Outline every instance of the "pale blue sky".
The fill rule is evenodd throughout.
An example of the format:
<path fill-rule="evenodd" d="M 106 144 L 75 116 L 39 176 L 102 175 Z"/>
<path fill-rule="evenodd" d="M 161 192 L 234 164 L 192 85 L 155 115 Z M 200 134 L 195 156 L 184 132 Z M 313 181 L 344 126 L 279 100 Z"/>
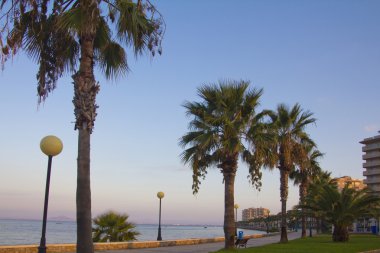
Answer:
<path fill-rule="evenodd" d="M 96 77 L 102 86 L 96 103 L 100 106 L 92 139 L 92 187 L 93 215 L 112 209 L 129 213 L 131 220 L 137 223 L 157 223 L 158 207 L 157 191 L 164 191 L 166 195 L 163 201 L 163 223 L 194 223 L 222 224 L 224 188 L 220 172 L 212 168 L 196 197 L 191 194 L 191 170 L 180 162 L 178 140 L 187 130 L 188 119 L 181 105 L 186 100 L 198 100 L 196 90 L 200 85 L 226 78 L 251 80 L 253 87 L 263 88 L 262 108 L 274 109 L 281 102 L 291 105 L 298 102 L 306 109 L 315 113 L 317 124 L 307 129 L 326 157 L 320 163 L 335 176 L 347 175 L 363 179 L 360 140 L 376 134 L 380 129 L 379 105 L 380 79 L 380 1 L 358 0 L 278 1 L 199 1 L 153 1 L 164 16 L 167 28 L 163 44 L 163 56 L 153 58 L 145 57 L 135 60 L 131 54 L 129 60 L 131 71 L 126 77 L 113 82 L 106 82 L 97 70 Z M 46 174 L 47 159 L 39 149 L 40 138 L 50 133 L 59 136 L 64 144 L 63 152 L 53 160 L 49 209 L 49 217 L 62 216 L 75 217 L 77 134 L 74 130 L 74 119 L 72 102 L 73 90 L 70 75 L 63 77 L 54 93 L 38 109 L 36 93 L 36 65 L 21 54 L 7 64 L 0 76 L 0 113 L 2 120 L 0 127 L 0 217 L 41 218 Z M 256 192 L 247 181 L 247 168 L 241 164 L 236 181 L 236 202 L 243 208 L 264 206 L 276 213 L 280 210 L 279 183 L 279 171 L 264 171 L 262 192 Z M 297 202 L 298 190 L 291 186 L 288 204 L 289 208 Z"/>

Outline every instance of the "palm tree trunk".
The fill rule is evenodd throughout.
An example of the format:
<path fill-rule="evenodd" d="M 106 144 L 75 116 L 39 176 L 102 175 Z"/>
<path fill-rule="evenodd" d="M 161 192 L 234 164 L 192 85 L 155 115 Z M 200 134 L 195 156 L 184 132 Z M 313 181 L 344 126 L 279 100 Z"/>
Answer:
<path fill-rule="evenodd" d="M 288 193 L 288 176 L 289 172 L 284 169 L 280 169 L 280 182 L 281 202 L 281 237 L 280 242 L 282 243 L 286 243 L 288 242 L 287 233 L 287 217 L 286 213 L 287 209 L 286 208 Z"/>
<path fill-rule="evenodd" d="M 99 12 L 97 0 L 80 0 L 79 3 L 84 10 L 83 17 L 84 26 L 86 29 L 80 33 L 81 53 L 79 71 L 73 75 L 74 85 L 74 97 L 73 102 L 75 107 L 74 112 L 76 119 L 75 129 L 79 130 L 78 145 L 78 159 L 77 161 L 78 171 L 76 200 L 77 210 L 77 253 L 94 253 L 92 237 L 91 195 L 90 184 L 90 139 L 96 116 L 96 95 L 99 90 L 99 86 L 96 82 L 93 72 L 94 42 L 96 31 L 96 18 L 98 18 Z"/>
<path fill-rule="evenodd" d="M 77 163 L 78 167 L 77 174 L 77 190 L 76 195 L 77 215 L 77 252 L 80 253 L 84 252 L 89 253 L 93 253 L 92 230 L 91 201 L 90 178 L 90 132 L 86 129 L 79 129 L 78 148 L 78 158 Z"/>
<path fill-rule="evenodd" d="M 302 179 L 300 184 L 299 189 L 300 204 L 303 205 L 305 204 L 305 199 L 307 192 L 307 188 L 306 183 L 304 179 Z M 305 238 L 306 236 L 306 217 L 305 210 L 303 207 L 301 210 L 301 221 L 302 229 L 301 238 Z"/>
<path fill-rule="evenodd" d="M 321 233 L 321 225 L 322 221 L 320 217 L 316 217 L 316 223 L 317 227 L 316 228 L 316 232 L 317 234 Z"/>
<path fill-rule="evenodd" d="M 341 226 L 334 224 L 333 239 L 334 242 L 345 242 L 349 240 L 349 235 L 347 226 Z"/>
<path fill-rule="evenodd" d="M 234 221 L 234 185 L 236 170 L 230 170 L 226 172 L 223 172 L 225 187 L 225 202 L 224 223 L 225 245 L 225 249 L 230 249 L 234 248 L 235 228 L 236 225 Z"/>
<path fill-rule="evenodd" d="M 303 209 L 302 211 L 301 223 L 302 227 L 301 238 L 306 238 L 306 217 Z"/>

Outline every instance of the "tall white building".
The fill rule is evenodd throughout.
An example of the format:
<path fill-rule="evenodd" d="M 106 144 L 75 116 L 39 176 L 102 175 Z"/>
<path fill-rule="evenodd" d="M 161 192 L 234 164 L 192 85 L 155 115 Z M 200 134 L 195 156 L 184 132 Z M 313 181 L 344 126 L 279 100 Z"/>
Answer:
<path fill-rule="evenodd" d="M 363 164 L 364 171 L 363 174 L 366 178 L 364 182 L 372 191 L 380 195 L 380 135 L 376 135 L 376 136 L 364 139 L 359 143 L 363 144 L 362 151 L 365 153 L 362 158 L 366 161 Z"/>

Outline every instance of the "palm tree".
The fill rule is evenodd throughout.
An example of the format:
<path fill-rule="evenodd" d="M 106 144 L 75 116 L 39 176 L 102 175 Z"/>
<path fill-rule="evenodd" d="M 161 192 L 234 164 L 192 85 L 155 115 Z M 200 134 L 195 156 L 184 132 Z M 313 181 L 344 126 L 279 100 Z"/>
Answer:
<path fill-rule="evenodd" d="M 130 241 L 137 240 L 136 236 L 137 237 L 140 233 L 134 230 L 135 225 L 127 221 L 129 217 L 127 214 L 119 214 L 113 211 L 109 211 L 94 218 L 93 220 L 94 226 L 92 230 L 93 232 L 93 242 L 111 242 Z"/>
<path fill-rule="evenodd" d="M 285 104 L 279 104 L 275 115 L 273 115 L 273 129 L 275 136 L 275 143 L 273 152 L 277 160 L 277 167 L 280 171 L 280 185 L 281 207 L 281 237 L 280 242 L 284 243 L 288 242 L 287 233 L 286 207 L 288 194 L 288 183 L 289 173 L 293 170 L 296 163 L 303 154 L 300 147 L 305 140 L 309 139 L 309 137 L 304 130 L 307 125 L 315 122 L 311 112 L 302 110 L 299 104 L 295 104 L 290 110 Z"/>
<path fill-rule="evenodd" d="M 321 212 L 326 221 L 333 224 L 334 228 L 332 238 L 333 241 L 338 242 L 344 242 L 349 240 L 348 228 L 355 220 L 361 216 L 371 216 L 376 208 L 378 211 L 380 207 L 380 197 L 370 193 L 368 189 L 356 190 L 347 185 L 340 191 L 335 187 L 325 185 L 319 192 L 317 197 L 308 202 L 306 206 L 313 211 Z"/>
<path fill-rule="evenodd" d="M 302 152 L 305 154 L 298 157 L 301 159 L 297 162 L 298 167 L 289 174 L 290 178 L 294 180 L 294 184 L 299 186 L 299 201 L 300 205 L 305 205 L 305 198 L 307 194 L 307 189 L 309 184 L 312 179 L 316 174 L 320 173 L 321 169 L 319 165 L 318 159 L 324 155 L 320 151 L 316 149 L 316 147 L 314 143 L 307 140 L 299 146 L 301 148 L 300 153 Z M 306 237 L 306 217 L 305 210 L 301 207 L 301 224 L 302 230 L 301 237 L 304 238 Z"/>
<path fill-rule="evenodd" d="M 136 56 L 140 55 L 145 51 L 161 53 L 161 41 L 163 34 L 164 23 L 161 15 L 149 1 L 137 0 L 136 4 L 131 0 L 44 0 L 40 2 L 24 0 L 20 0 L 11 5 L 3 17 L 10 18 L 12 28 L 7 36 L 7 42 L 2 51 L 5 55 L 15 54 L 20 48 L 25 49 L 27 53 L 39 63 L 38 80 L 38 93 L 40 101 L 45 99 L 50 92 L 54 90 L 57 80 L 66 70 L 73 71 L 79 60 L 79 69 L 72 75 L 74 87 L 74 100 L 75 128 L 78 132 L 77 185 L 76 199 L 77 209 L 77 252 L 84 253 L 93 253 L 92 234 L 90 176 L 90 139 L 97 113 L 96 96 L 100 87 L 94 77 L 94 66 L 98 66 L 108 79 L 119 76 L 128 71 L 126 54 L 122 44 L 132 47 Z M 1 9 L 9 6 L 2 1 Z M 49 7 L 53 7 L 51 11 L 47 11 Z M 117 32 L 114 36 L 111 31 Z"/>
<path fill-rule="evenodd" d="M 319 193 L 324 187 L 328 187 L 337 188 L 337 185 L 334 179 L 331 178 L 331 172 L 321 170 L 314 174 L 309 183 L 307 193 L 304 200 L 305 204 L 316 202 L 319 197 Z M 328 232 L 328 228 L 323 216 L 321 212 L 317 211 L 305 210 L 305 206 L 300 205 L 299 207 L 305 211 L 305 215 L 316 218 L 317 228 L 317 233 L 323 231 L 321 233 Z"/>
<path fill-rule="evenodd" d="M 245 145 L 245 141 L 247 134 L 252 122 L 258 122 L 258 118 L 263 116 L 255 112 L 259 103 L 259 99 L 263 90 L 248 90 L 249 82 L 243 81 L 221 81 L 217 84 L 205 85 L 198 89 L 198 95 L 202 98 L 203 102 L 186 102 L 184 105 L 187 115 L 193 117 L 189 125 L 190 132 L 181 137 L 180 144 L 185 150 L 181 155 L 183 162 L 191 165 L 193 172 L 193 193 L 197 194 L 200 184 L 200 179 L 205 177 L 208 168 L 214 166 L 218 168 L 223 175 L 223 180 L 225 185 L 224 212 L 224 222 L 225 248 L 234 248 L 235 225 L 234 220 L 234 185 L 235 177 L 238 166 L 238 159 L 249 149 Z M 250 177 L 254 179 L 253 183 L 257 182 L 253 169 Z"/>

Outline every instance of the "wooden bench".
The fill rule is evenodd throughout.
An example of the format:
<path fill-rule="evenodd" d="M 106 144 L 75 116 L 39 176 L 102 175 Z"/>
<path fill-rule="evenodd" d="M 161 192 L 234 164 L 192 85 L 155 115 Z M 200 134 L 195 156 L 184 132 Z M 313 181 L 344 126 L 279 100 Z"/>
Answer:
<path fill-rule="evenodd" d="M 235 243 L 235 247 L 237 248 L 241 247 L 245 247 L 246 248 L 248 240 L 250 239 L 247 238 L 245 239 L 237 239 Z"/>

